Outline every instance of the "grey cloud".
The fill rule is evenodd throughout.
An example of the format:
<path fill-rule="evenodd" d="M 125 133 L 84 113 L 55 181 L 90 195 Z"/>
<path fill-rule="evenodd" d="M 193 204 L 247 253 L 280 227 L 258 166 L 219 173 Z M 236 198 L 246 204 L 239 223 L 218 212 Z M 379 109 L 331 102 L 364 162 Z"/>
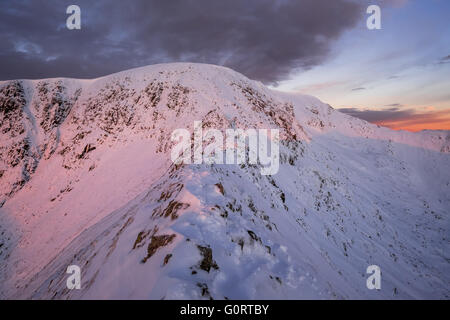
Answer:
<path fill-rule="evenodd" d="M 161 62 L 186 61 L 219 64 L 230 67 L 252 78 L 268 83 L 273 83 L 287 78 L 294 69 L 307 69 L 324 61 L 334 40 L 364 16 L 364 6 L 354 1 L 344 0 L 329 1 L 325 0 L 234 0 L 220 1 L 216 0 L 128 1 L 114 2 L 103 0 L 92 1 L 82 0 L 76 2 L 81 7 L 82 29 L 69 31 L 65 27 L 66 9 L 73 1 L 59 0 L 18 0 L 4 2 L 0 11 L 0 79 L 53 77 L 62 76 L 91 78 L 134 67 Z"/>
<path fill-rule="evenodd" d="M 443 57 L 438 61 L 438 64 L 443 64 L 450 63 L 450 55 Z"/>
<path fill-rule="evenodd" d="M 423 128 L 429 128 L 432 123 L 435 128 L 439 128 L 443 130 L 448 130 L 450 114 L 448 109 L 440 110 L 424 110 L 420 112 L 416 109 L 406 109 L 392 108 L 385 110 L 366 110 L 355 108 L 345 108 L 337 110 L 350 115 L 376 124 L 387 126 L 393 128 L 408 128 L 415 127 L 416 131 L 420 126 Z"/>
<path fill-rule="evenodd" d="M 411 118 L 415 114 L 415 110 L 409 109 L 401 110 L 397 108 L 392 108 L 385 110 L 364 110 L 356 108 L 340 108 L 339 111 L 358 118 L 365 120 L 369 122 L 377 123 L 385 121 L 389 121 L 402 120 L 407 118 Z"/>
<path fill-rule="evenodd" d="M 351 89 L 351 91 L 359 91 L 367 89 L 363 87 L 359 87 Z"/>

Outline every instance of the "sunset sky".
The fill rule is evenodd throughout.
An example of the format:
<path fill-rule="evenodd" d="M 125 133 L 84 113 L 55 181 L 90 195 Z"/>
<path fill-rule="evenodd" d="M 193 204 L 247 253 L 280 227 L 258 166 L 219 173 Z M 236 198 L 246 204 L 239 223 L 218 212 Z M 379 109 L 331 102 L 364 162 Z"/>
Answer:
<path fill-rule="evenodd" d="M 291 80 L 281 82 L 279 89 L 310 94 L 320 98 L 334 107 L 354 116 L 395 129 L 405 129 L 415 131 L 426 129 L 450 129 L 450 1 L 438 0 L 398 1 L 395 5 L 382 8 L 382 30 L 368 30 L 364 21 L 343 34 L 333 46 L 329 59 L 305 72 L 300 72 Z"/>
<path fill-rule="evenodd" d="M 450 129 L 450 0 L 230 0 L 226 1 L 206 0 L 137 0 L 130 2 L 47 0 L 4 0 L 0 9 L 0 80 L 29 78 L 33 79 L 55 77 L 94 78 L 123 70 L 155 63 L 182 61 L 209 63 L 227 66 L 249 77 L 281 90 L 311 94 L 342 111 L 369 121 L 396 129 L 418 130 L 425 129 Z M 66 7 L 75 3 L 81 7 L 81 30 L 67 30 L 66 25 Z M 374 3 L 381 7 L 381 30 L 366 29 L 367 6 Z"/>

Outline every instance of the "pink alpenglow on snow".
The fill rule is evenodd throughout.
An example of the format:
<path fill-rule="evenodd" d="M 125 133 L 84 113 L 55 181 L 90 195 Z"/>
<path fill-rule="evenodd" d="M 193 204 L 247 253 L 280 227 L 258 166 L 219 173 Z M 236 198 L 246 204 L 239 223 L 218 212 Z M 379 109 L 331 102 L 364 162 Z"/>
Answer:
<path fill-rule="evenodd" d="M 279 168 L 279 129 L 250 129 L 246 130 L 238 129 L 226 129 L 226 138 L 224 144 L 224 138 L 222 132 L 216 129 L 208 129 L 203 134 L 202 121 L 194 121 L 193 140 L 189 131 L 185 129 L 178 129 L 174 130 L 171 136 L 171 140 L 176 143 L 171 152 L 171 158 L 174 163 L 179 164 L 190 164 L 192 160 L 191 149 L 191 143 L 192 139 L 194 152 L 193 159 L 195 164 L 225 164 L 230 165 L 246 163 L 246 142 L 248 139 L 248 163 L 254 165 L 261 164 L 261 175 L 273 175 L 277 173 Z M 204 149 L 203 142 L 209 142 Z M 224 159 L 224 149 L 225 151 L 225 162 Z"/>
<path fill-rule="evenodd" d="M 448 131 L 405 132 L 388 129 L 342 113 L 314 97 L 276 91 L 227 68 L 205 64 L 175 63 L 148 66 L 90 80 L 65 79 L 17 80 L 0 82 L 0 298 L 67 299 L 328 299 L 449 298 L 450 170 L 450 135 Z M 369 290 L 367 268 L 374 265 L 380 267 L 381 289 Z M 173 138 L 173 132 L 181 133 L 186 145 Z M 67 274 L 69 266 L 79 266 L 79 273 Z M 255 131 L 259 137 L 257 146 L 246 143 L 256 137 Z M 73 277 L 74 289 L 66 287 Z M 185 161 L 173 163 L 180 155 Z"/>

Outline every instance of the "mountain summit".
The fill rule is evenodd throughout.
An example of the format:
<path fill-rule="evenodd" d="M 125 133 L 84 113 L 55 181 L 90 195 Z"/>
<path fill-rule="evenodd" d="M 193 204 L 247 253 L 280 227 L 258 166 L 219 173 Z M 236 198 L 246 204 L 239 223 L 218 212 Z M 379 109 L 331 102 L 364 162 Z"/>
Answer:
<path fill-rule="evenodd" d="M 450 134 L 446 131 L 425 131 L 417 133 L 390 130 L 341 113 L 311 96 L 276 92 L 229 69 L 212 65 L 177 63 L 155 65 L 126 71 L 93 80 L 59 79 L 5 81 L 0 83 L 0 298 L 66 299 L 117 298 L 194 299 L 409 298 L 450 298 L 450 293 L 450 222 Z M 279 171 L 272 175 L 262 175 L 256 164 L 174 164 L 171 160 L 172 132 L 182 127 L 192 132 L 195 121 L 201 121 L 203 129 L 278 129 L 280 133 Z M 369 290 L 366 286 L 369 265 L 378 265 L 382 271 L 381 290 Z M 72 265 L 80 266 L 81 289 L 68 290 L 66 269 Z"/>

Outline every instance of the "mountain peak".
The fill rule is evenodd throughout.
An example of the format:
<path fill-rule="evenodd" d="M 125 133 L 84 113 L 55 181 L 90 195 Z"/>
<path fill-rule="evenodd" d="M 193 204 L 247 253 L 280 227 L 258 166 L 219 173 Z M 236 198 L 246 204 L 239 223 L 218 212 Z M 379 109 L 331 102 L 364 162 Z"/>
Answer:
<path fill-rule="evenodd" d="M 448 159 L 450 140 L 448 132 L 395 132 L 340 113 L 314 97 L 275 91 L 228 68 L 204 64 L 172 63 L 142 67 L 91 80 L 55 79 L 6 81 L 0 84 L 0 244 L 0 297 L 64 298 L 249 298 L 379 297 L 448 297 L 448 257 L 439 250 L 448 235 L 450 166 Z M 255 164 L 174 164 L 170 156 L 174 144 L 170 135 L 178 128 L 193 133 L 194 122 L 201 122 L 203 129 L 276 129 L 280 131 L 279 172 L 264 177 Z M 365 269 L 373 263 L 382 267 L 383 291 L 378 293 L 365 289 Z M 67 290 L 63 276 L 69 265 L 78 265 L 82 271 L 83 291 Z M 400 273 L 405 283 L 397 282 Z"/>

